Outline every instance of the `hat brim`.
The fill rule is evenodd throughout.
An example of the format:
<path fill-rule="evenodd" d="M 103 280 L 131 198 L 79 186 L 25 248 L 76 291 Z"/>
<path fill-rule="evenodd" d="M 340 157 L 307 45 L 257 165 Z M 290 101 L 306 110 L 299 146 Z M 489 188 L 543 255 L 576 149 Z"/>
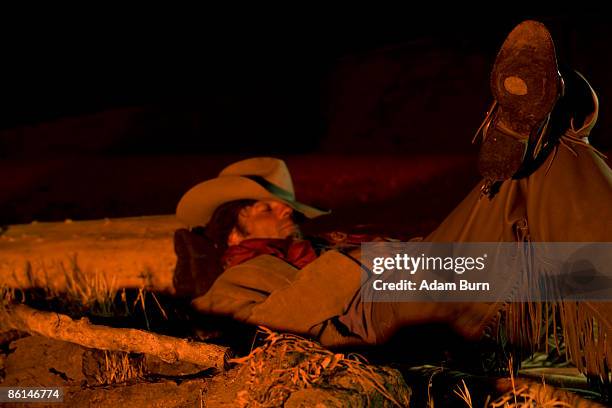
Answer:
<path fill-rule="evenodd" d="M 198 226 L 205 226 L 209 221 L 216 208 L 226 203 L 237 200 L 248 199 L 258 200 L 271 199 L 283 202 L 310 219 L 330 213 L 330 211 L 319 209 L 299 202 L 289 198 L 286 194 L 280 195 L 268 190 L 254 180 L 240 176 L 222 176 L 198 184 L 185 193 L 177 205 L 176 215 L 179 220 L 191 228 Z"/>

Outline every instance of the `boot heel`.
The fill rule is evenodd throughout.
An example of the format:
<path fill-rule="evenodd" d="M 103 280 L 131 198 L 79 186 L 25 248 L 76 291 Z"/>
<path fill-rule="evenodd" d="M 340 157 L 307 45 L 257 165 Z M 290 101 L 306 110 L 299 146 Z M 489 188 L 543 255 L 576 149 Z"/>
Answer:
<path fill-rule="evenodd" d="M 490 181 L 502 181 L 510 178 L 518 172 L 525 163 L 525 156 L 530 142 L 534 142 L 543 127 L 562 92 L 562 79 L 559 73 L 553 41 L 546 27 L 538 22 L 528 20 L 515 27 L 505 40 L 497 56 L 492 70 L 490 83 L 492 94 L 496 101 L 494 112 L 488 116 L 489 120 L 483 127 L 483 141 L 478 160 L 478 167 L 481 174 Z"/>

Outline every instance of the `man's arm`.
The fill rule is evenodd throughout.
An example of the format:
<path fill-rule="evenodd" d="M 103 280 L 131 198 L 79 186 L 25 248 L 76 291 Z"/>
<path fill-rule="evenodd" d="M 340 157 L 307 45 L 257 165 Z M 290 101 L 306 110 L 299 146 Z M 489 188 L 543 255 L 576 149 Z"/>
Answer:
<path fill-rule="evenodd" d="M 248 261 L 225 270 L 205 295 L 195 298 L 192 302 L 192 308 L 203 313 L 229 316 L 241 321 L 245 321 L 252 307 L 266 300 L 271 293 L 289 285 L 295 279 L 298 269 L 278 258 L 270 255 L 261 255 Z"/>
<path fill-rule="evenodd" d="M 281 260 L 270 256 L 260 256 L 250 261 L 227 270 L 213 286 L 207 295 L 194 300 L 193 307 L 202 312 L 229 315 L 238 320 L 275 329 L 300 333 L 307 333 L 315 326 L 331 318 L 342 314 L 359 289 L 361 277 L 360 265 L 348 257 L 336 251 L 328 251 L 299 271 Z M 286 279 L 279 278 L 287 275 Z"/>
<path fill-rule="evenodd" d="M 360 265 L 346 256 L 336 251 L 328 251 L 299 271 L 295 280 L 290 285 L 275 291 L 268 296 L 266 300 L 253 307 L 247 319 L 250 323 L 263 325 L 280 330 L 285 330 L 297 333 L 307 333 L 315 326 L 333 317 L 343 314 L 360 287 L 361 271 Z"/>

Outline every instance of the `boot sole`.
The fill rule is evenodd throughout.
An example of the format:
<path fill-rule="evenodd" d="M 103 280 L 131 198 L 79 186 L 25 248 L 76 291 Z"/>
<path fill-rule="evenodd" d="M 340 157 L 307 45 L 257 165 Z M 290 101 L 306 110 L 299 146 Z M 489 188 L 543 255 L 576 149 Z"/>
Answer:
<path fill-rule="evenodd" d="M 561 81 L 553 42 L 549 32 L 543 24 L 533 21 L 525 21 L 517 26 L 506 38 L 496 58 L 491 75 L 491 91 L 499 106 L 495 122 L 491 124 L 479 153 L 478 168 L 483 176 L 492 181 L 510 179 L 522 166 L 531 134 L 535 134 L 547 116 L 552 110 L 561 92 Z M 512 136 L 501 130 L 499 124 L 516 134 Z"/>

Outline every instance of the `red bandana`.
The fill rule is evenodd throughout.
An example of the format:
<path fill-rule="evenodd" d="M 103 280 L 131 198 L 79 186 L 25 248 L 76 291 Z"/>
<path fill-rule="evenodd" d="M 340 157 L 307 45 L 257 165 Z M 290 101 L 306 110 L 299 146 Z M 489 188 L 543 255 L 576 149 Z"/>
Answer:
<path fill-rule="evenodd" d="M 303 240 L 295 240 L 291 238 L 281 239 L 254 238 L 242 241 L 240 244 L 228 247 L 222 258 L 222 264 L 227 268 L 240 264 L 260 255 L 267 254 L 275 256 L 287 262 L 300 269 L 317 258 L 317 255 L 309 241 Z"/>

